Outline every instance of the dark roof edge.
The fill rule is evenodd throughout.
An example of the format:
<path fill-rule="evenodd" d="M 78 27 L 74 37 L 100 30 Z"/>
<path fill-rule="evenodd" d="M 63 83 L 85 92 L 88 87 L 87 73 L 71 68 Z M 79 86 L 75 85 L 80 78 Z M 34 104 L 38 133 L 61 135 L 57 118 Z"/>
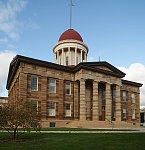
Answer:
<path fill-rule="evenodd" d="M 143 84 L 135 82 L 122 79 L 122 83 L 125 84 L 134 86 L 141 87 Z"/>
<path fill-rule="evenodd" d="M 7 99 L 8 101 L 8 97 L 0 97 L 0 99 Z"/>
<path fill-rule="evenodd" d="M 12 60 L 10 64 L 8 76 L 6 88 L 8 90 L 13 79 L 18 67 L 21 61 L 22 62 L 29 63 L 40 66 L 47 67 L 54 69 L 58 69 L 59 70 L 73 73 L 73 69 L 69 67 L 57 64 L 56 64 L 49 62 L 44 61 L 32 58 L 19 55 L 16 55 L 13 60 Z"/>
<path fill-rule="evenodd" d="M 124 76 L 124 75 L 117 73 L 112 72 L 98 68 L 94 68 L 92 67 L 86 66 L 82 63 L 81 63 L 75 67 L 74 70 L 76 72 L 80 70 L 80 69 L 84 69 L 92 71 L 101 73 L 114 76 L 116 77 L 123 78 Z"/>
<path fill-rule="evenodd" d="M 99 62 L 82 62 L 82 64 L 87 65 L 94 65 L 101 66 L 99 65 L 104 66 L 105 66 L 112 70 L 125 76 L 126 74 L 120 70 L 109 63 L 105 61 L 101 61 Z"/>

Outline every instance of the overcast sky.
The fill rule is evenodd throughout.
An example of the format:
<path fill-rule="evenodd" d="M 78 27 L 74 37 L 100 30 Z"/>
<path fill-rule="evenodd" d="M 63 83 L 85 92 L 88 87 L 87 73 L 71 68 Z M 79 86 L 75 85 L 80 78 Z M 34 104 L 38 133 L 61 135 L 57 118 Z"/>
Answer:
<path fill-rule="evenodd" d="M 145 13 L 145 0 L 73 0 L 73 2 L 76 6 L 73 7 L 72 28 L 79 32 L 83 39 L 85 44 L 89 47 L 88 61 L 98 61 L 100 55 L 101 61 L 106 61 L 117 67 L 126 73 L 126 79 L 139 82 L 145 84 Z M 5 88 L 9 64 L 13 57 L 18 54 L 43 60 L 54 62 L 53 50 L 53 46 L 57 43 L 60 36 L 63 32 L 69 28 L 70 22 L 69 18 L 70 14 L 70 0 L 0 0 L 0 96 L 7 96 L 7 92 Z M 141 89 L 141 106 L 145 106 L 145 85 Z"/>

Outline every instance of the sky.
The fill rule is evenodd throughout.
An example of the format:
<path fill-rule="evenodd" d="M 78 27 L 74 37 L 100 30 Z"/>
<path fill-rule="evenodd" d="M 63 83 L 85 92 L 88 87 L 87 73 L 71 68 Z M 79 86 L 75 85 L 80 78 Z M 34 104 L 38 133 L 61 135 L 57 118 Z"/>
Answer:
<path fill-rule="evenodd" d="M 141 107 L 145 106 L 145 32 L 145 0 L 73 0 L 73 4 L 75 5 L 72 10 L 72 28 L 78 32 L 79 32 L 82 37 L 84 42 L 89 47 L 88 61 L 99 61 L 99 56 L 102 61 L 106 61 L 118 68 L 126 73 L 125 79 L 138 82 L 144 84 L 141 90 Z M 53 47 L 57 42 L 62 33 L 70 28 L 70 0 L 0 0 L 0 96 L 7 96 L 6 83 L 9 65 L 14 56 L 17 54 L 51 62 L 54 62 Z"/>

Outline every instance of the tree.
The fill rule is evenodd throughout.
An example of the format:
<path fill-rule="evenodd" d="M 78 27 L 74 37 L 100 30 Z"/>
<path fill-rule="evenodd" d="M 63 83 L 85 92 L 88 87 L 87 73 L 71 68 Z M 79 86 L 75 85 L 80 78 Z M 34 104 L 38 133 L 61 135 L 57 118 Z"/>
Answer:
<path fill-rule="evenodd" d="M 29 101 L 28 100 L 24 101 L 23 99 L 20 99 L 13 103 L 8 106 L 0 107 L 0 129 L 3 129 L 7 131 L 12 135 L 14 139 L 16 139 L 21 135 L 27 131 L 28 132 L 29 132 L 33 129 L 35 129 L 37 131 L 39 130 L 40 132 L 40 122 L 41 118 L 40 111 Z"/>

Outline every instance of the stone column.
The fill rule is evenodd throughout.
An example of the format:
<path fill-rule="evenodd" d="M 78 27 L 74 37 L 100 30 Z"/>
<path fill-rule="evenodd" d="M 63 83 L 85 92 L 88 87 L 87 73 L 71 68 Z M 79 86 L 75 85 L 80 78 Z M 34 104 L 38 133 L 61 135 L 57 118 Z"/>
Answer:
<path fill-rule="evenodd" d="M 55 65 L 56 63 L 56 53 L 54 53 L 55 59 Z"/>
<path fill-rule="evenodd" d="M 76 62 L 77 52 L 77 48 L 75 48 L 75 64 L 76 66 Z"/>
<path fill-rule="evenodd" d="M 57 64 L 59 64 L 59 51 L 57 51 Z"/>
<path fill-rule="evenodd" d="M 61 61 L 63 66 L 64 64 L 64 49 L 62 47 L 62 60 Z"/>
<path fill-rule="evenodd" d="M 83 62 L 82 57 L 82 49 L 81 52 L 81 62 Z"/>
<path fill-rule="evenodd" d="M 85 62 L 87 62 L 87 55 L 88 54 L 84 53 L 85 58 Z"/>
<path fill-rule="evenodd" d="M 93 81 L 93 117 L 92 115 L 93 119 L 94 120 L 99 120 L 98 107 L 98 82 L 97 81 Z"/>
<path fill-rule="evenodd" d="M 121 121 L 121 104 L 120 91 L 120 86 L 118 85 L 116 85 L 116 121 Z"/>
<path fill-rule="evenodd" d="M 111 112 L 112 108 L 111 97 L 111 91 L 110 84 L 108 83 L 106 83 L 106 98 L 105 102 L 106 100 L 105 113 L 105 121 L 111 121 L 111 114 L 112 110 Z"/>
<path fill-rule="evenodd" d="M 68 59 L 69 63 L 67 64 L 71 65 L 71 56 L 70 47 L 68 47 L 69 56 Z"/>
<path fill-rule="evenodd" d="M 80 120 L 86 120 L 86 101 L 85 88 L 85 79 L 80 79 Z"/>

